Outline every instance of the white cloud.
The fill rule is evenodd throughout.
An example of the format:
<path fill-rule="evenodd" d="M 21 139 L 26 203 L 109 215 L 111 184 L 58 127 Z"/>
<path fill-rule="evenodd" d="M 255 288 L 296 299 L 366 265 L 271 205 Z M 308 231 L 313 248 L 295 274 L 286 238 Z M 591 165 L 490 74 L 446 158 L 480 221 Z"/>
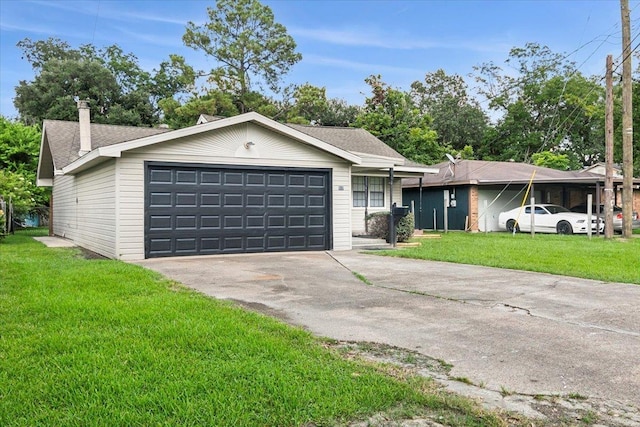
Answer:
<path fill-rule="evenodd" d="M 440 40 L 420 39 L 410 35 L 399 35 L 385 34 L 375 30 L 367 29 L 358 29 L 340 30 L 321 28 L 311 28 L 289 27 L 290 32 L 293 36 L 331 44 L 346 46 L 379 48 L 401 50 L 407 50 L 452 49 L 479 52 L 508 52 L 511 46 L 507 41 L 500 38 L 495 39 L 467 41 L 451 40 Z"/>
<path fill-rule="evenodd" d="M 349 46 L 372 47 L 392 49 L 426 49 L 443 46 L 433 42 L 424 40 L 417 40 L 410 37 L 395 38 L 382 34 L 378 34 L 369 30 L 338 30 L 317 28 L 319 29 L 293 27 L 289 28 L 291 35 L 328 43 Z"/>
<path fill-rule="evenodd" d="M 159 46 L 177 48 L 182 48 L 183 46 L 181 37 L 169 35 L 165 37 L 158 36 L 157 34 L 145 32 L 135 32 L 122 27 L 114 26 L 113 28 L 118 31 L 116 34 L 135 39 L 135 40 Z"/>
<path fill-rule="evenodd" d="M 399 67 L 382 64 L 375 64 L 352 61 L 338 58 L 333 58 L 319 55 L 309 54 L 305 54 L 303 60 L 305 63 L 309 63 L 319 65 L 335 67 L 353 70 L 364 71 L 370 73 L 381 73 L 385 72 L 392 73 L 411 74 L 420 73 L 421 71 L 415 68 Z"/>
<path fill-rule="evenodd" d="M 0 30 L 4 31 L 15 32 L 26 32 L 38 34 L 51 34 L 55 32 L 51 28 L 44 26 L 33 25 L 13 24 L 9 24 L 5 22 L 0 22 Z"/>

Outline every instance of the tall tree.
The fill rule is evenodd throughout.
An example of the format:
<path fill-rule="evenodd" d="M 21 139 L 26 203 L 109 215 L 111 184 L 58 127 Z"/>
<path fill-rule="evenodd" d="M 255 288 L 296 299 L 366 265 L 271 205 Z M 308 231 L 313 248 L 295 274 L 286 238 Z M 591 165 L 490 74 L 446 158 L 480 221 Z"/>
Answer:
<path fill-rule="evenodd" d="M 160 105 L 163 111 L 163 122 L 173 129 L 177 129 L 195 125 L 200 114 L 206 114 L 214 116 L 230 117 L 238 114 L 237 109 L 233 102 L 231 95 L 217 90 L 213 90 L 202 96 L 195 96 L 191 98 L 186 102 L 182 104 L 177 100 L 173 98 L 166 98 L 160 101 Z"/>
<path fill-rule="evenodd" d="M 415 103 L 423 114 L 429 115 L 432 119 L 431 127 L 438 133 L 438 141 L 440 145 L 450 145 L 457 151 L 463 150 L 468 146 L 477 151 L 482 144 L 484 135 L 488 126 L 488 118 L 475 99 L 471 98 L 468 94 L 467 84 L 460 75 L 447 75 L 444 70 L 440 69 L 435 72 L 425 74 L 424 82 L 416 81 L 411 84 L 411 95 Z"/>
<path fill-rule="evenodd" d="M 513 159 L 530 163 L 532 154 L 543 151 L 550 151 L 568 155 L 573 165 L 590 164 L 601 160 L 604 148 L 603 140 L 604 90 L 596 78 L 586 78 L 577 70 L 576 66 L 563 55 L 552 52 L 548 47 L 529 42 L 525 47 L 512 49 L 505 63 L 516 70 L 517 75 L 506 71 L 492 63 L 484 64 L 476 68 L 476 79 L 480 84 L 479 90 L 490 101 L 489 106 L 501 116 L 494 129 L 487 133 L 485 140 L 478 154 L 485 159 L 504 160 Z"/>
<path fill-rule="evenodd" d="M 414 161 L 426 164 L 432 164 L 441 161 L 445 154 L 452 147 L 440 146 L 437 141 L 437 134 L 430 126 L 431 120 L 429 116 L 422 114 L 413 103 L 410 94 L 391 87 L 384 83 L 379 75 L 369 77 L 365 80 L 371 87 L 372 95 L 366 99 L 364 108 L 354 124 L 367 130 L 404 156 Z"/>
<path fill-rule="evenodd" d="M 350 105 L 345 101 L 338 98 L 326 98 L 326 88 L 314 86 L 309 83 L 295 87 L 293 94 L 293 103 L 288 112 L 287 117 L 287 121 L 296 123 L 320 125 L 325 126 L 340 126 L 347 127 L 354 123 L 360 110 L 357 106 Z"/>
<path fill-rule="evenodd" d="M 189 21 L 183 39 L 184 43 L 196 50 L 202 50 L 205 54 L 214 58 L 220 64 L 210 72 L 210 79 L 221 91 L 234 93 L 241 113 L 248 110 L 244 97 L 251 92 L 254 84 L 264 83 L 271 91 L 278 92 L 281 78 L 302 58 L 301 54 L 296 52 L 296 44 L 283 25 L 276 22 L 272 10 L 257 0 L 218 0 L 214 7 L 207 8 L 209 21 L 201 26 Z"/>
<path fill-rule="evenodd" d="M 23 58 L 30 62 L 36 75 L 33 81 L 21 81 L 17 87 L 14 103 L 25 123 L 39 123 L 44 119 L 76 120 L 75 98 L 91 100 L 93 120 L 100 123 L 147 126 L 157 123 L 160 115 L 159 100 L 190 90 L 195 79 L 195 71 L 179 56 L 173 55 L 152 73 L 145 71 L 139 66 L 137 58 L 131 53 L 125 53 L 116 45 L 100 48 L 87 44 L 75 49 L 61 39 L 51 38 L 34 42 L 28 38 L 17 43 L 23 52 Z"/>

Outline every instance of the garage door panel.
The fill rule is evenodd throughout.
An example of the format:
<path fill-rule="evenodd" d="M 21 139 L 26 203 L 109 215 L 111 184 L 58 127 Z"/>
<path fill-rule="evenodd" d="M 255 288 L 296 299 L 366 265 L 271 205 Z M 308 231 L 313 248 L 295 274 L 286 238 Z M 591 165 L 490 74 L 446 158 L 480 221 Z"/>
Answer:
<path fill-rule="evenodd" d="M 330 176 L 328 171 L 294 169 L 278 170 L 270 168 L 245 170 L 238 167 L 185 165 L 165 165 L 148 163 L 145 186 L 145 252 L 147 257 L 248 252 L 296 250 L 321 250 L 330 248 Z"/>
<path fill-rule="evenodd" d="M 196 177 L 197 179 L 197 174 L 195 170 L 191 170 L 187 171 L 183 170 L 178 170 L 175 174 L 175 184 L 196 184 L 197 182 Z"/>
<path fill-rule="evenodd" d="M 203 185 L 213 186 L 214 185 L 220 185 L 221 180 L 220 175 L 221 175 L 219 171 L 211 172 L 213 171 L 201 171 L 200 174 L 200 184 Z"/>
<path fill-rule="evenodd" d="M 201 193 L 200 196 L 200 207 L 220 207 L 221 205 L 220 201 L 221 197 L 219 193 Z"/>

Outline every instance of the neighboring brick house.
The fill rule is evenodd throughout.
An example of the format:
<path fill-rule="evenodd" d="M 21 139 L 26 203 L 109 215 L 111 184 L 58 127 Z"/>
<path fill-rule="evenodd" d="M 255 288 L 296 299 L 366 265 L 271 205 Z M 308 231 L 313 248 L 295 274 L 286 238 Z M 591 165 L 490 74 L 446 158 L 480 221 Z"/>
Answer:
<path fill-rule="evenodd" d="M 604 201 L 604 176 L 598 173 L 583 171 L 562 171 L 522 163 L 469 160 L 458 160 L 454 162 L 445 162 L 432 166 L 440 171 L 434 175 L 426 175 L 421 178 L 422 190 L 420 192 L 420 180 L 416 178 L 403 179 L 403 205 L 415 205 L 416 217 L 416 227 L 424 229 L 445 229 L 445 212 L 447 230 L 499 231 L 498 222 L 499 213 L 521 205 L 530 181 L 533 181 L 533 194 L 537 203 L 549 203 L 558 204 L 569 208 L 586 202 L 588 194 L 592 194 L 594 203 Z M 640 180 L 635 180 L 634 185 L 634 211 L 640 211 Z M 614 180 L 616 199 L 614 204 L 621 205 L 622 178 L 618 175 Z"/>

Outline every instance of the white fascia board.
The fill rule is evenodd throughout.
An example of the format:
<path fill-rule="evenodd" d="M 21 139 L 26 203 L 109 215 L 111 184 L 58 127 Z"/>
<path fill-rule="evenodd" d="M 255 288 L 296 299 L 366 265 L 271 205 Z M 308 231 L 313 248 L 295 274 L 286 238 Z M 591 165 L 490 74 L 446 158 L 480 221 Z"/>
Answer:
<path fill-rule="evenodd" d="M 105 157 L 118 157 L 120 156 L 105 156 L 102 152 L 103 148 L 99 148 L 91 151 L 65 167 L 61 170 L 63 174 L 72 174 L 75 172 L 79 172 L 89 167 L 102 162 L 106 160 Z"/>
<path fill-rule="evenodd" d="M 53 185 L 53 179 L 37 179 L 36 182 L 36 186 L 39 187 L 52 187 Z"/>
<path fill-rule="evenodd" d="M 389 164 L 398 165 L 403 165 L 405 161 L 405 158 L 383 156 L 366 153 L 355 151 L 351 152 L 359 156 L 363 159 L 363 163 L 366 167 L 370 164 L 375 164 L 375 162 L 384 161 L 388 162 Z"/>
<path fill-rule="evenodd" d="M 412 166 L 398 166 L 395 170 L 402 172 L 418 173 L 425 174 L 423 173 L 432 174 L 437 174 L 439 173 L 439 169 L 435 168 L 424 167 Z"/>
<path fill-rule="evenodd" d="M 395 168 L 397 165 L 395 159 L 381 158 L 376 158 L 368 156 L 363 156 L 361 163 L 356 166 L 365 169 Z"/>

